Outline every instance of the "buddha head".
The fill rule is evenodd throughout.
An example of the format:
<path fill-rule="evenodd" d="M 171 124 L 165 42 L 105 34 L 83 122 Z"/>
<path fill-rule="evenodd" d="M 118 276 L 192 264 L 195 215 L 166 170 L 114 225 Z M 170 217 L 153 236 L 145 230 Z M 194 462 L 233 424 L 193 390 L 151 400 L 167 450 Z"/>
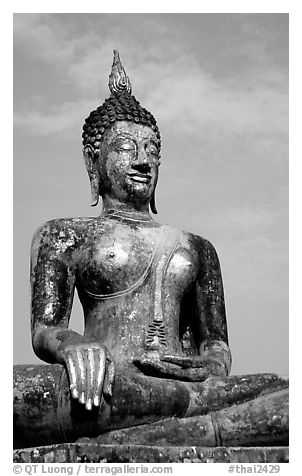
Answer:
<path fill-rule="evenodd" d="M 130 82 L 120 61 L 118 52 L 114 49 L 114 58 L 111 73 L 109 77 L 109 87 L 111 94 L 109 98 L 88 116 L 83 127 L 83 154 L 91 185 L 92 201 L 92 206 L 97 205 L 100 196 L 108 196 L 117 201 L 139 205 L 150 206 L 152 212 L 157 213 L 155 203 L 155 188 L 157 183 L 160 152 L 160 134 L 155 120 L 151 113 L 144 109 L 132 94 Z"/>

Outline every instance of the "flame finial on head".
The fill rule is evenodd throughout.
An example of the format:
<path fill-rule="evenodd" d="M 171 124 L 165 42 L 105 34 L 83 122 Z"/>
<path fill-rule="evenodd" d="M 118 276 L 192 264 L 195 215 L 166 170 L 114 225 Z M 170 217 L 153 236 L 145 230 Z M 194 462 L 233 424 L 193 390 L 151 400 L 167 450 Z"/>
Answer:
<path fill-rule="evenodd" d="M 114 56 L 112 68 L 109 78 L 109 87 L 111 94 L 109 98 L 105 99 L 104 103 L 91 112 L 85 120 L 82 137 L 83 137 L 84 156 L 90 157 L 91 156 L 101 158 L 101 145 L 105 132 L 112 127 L 114 123 L 121 121 L 132 122 L 144 126 L 150 127 L 155 132 L 158 143 L 158 150 L 160 150 L 160 133 L 155 119 L 151 113 L 140 105 L 139 101 L 131 94 L 132 90 L 130 81 L 121 63 L 118 51 L 114 50 Z M 92 207 L 98 203 L 99 195 L 101 193 L 97 176 L 91 176 L 92 186 Z M 153 213 L 157 213 L 155 203 L 154 193 L 149 204 Z M 87 170 L 90 175 L 90 165 L 89 159 L 86 163 Z"/>
<path fill-rule="evenodd" d="M 109 88 L 112 94 L 117 93 L 126 92 L 131 94 L 132 90 L 130 81 L 128 77 L 125 72 L 120 60 L 119 53 L 117 50 L 113 50 L 114 55 L 112 68 L 111 73 L 109 77 Z"/>

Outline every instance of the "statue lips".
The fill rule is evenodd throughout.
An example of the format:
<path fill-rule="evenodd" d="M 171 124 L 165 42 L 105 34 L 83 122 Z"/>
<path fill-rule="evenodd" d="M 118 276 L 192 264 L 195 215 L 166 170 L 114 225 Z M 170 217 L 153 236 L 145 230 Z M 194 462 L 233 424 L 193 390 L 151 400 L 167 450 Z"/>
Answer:
<path fill-rule="evenodd" d="M 137 172 L 131 172 L 133 173 L 129 173 L 128 175 L 133 181 L 141 183 L 149 183 L 152 177 L 148 174 L 144 174 Z"/>

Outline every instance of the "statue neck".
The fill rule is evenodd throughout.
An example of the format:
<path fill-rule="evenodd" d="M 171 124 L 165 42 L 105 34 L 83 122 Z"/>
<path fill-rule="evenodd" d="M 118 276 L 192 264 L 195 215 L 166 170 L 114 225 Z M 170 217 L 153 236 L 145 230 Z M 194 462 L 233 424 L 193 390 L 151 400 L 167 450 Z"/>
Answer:
<path fill-rule="evenodd" d="M 149 209 L 149 203 L 145 204 L 141 204 L 125 203 L 107 196 L 103 197 L 103 207 L 101 216 L 113 214 L 118 214 L 126 218 L 138 220 L 147 221 L 153 220 L 150 214 Z"/>

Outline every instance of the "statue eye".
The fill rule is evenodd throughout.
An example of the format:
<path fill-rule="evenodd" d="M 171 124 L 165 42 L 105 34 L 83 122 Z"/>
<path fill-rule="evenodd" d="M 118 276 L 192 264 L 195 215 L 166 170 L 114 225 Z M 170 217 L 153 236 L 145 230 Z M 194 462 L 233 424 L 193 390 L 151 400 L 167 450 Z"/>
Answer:
<path fill-rule="evenodd" d="M 150 145 L 147 145 L 145 149 L 148 154 L 154 155 L 158 156 L 158 151 L 156 146 L 154 145 L 148 144 Z"/>
<path fill-rule="evenodd" d="M 120 151 L 124 151 L 126 152 L 131 151 L 135 151 L 135 144 L 131 141 L 120 140 L 116 140 L 114 143 L 114 146 L 115 150 Z"/>
<path fill-rule="evenodd" d="M 123 150 L 129 151 L 127 150 L 135 150 L 135 147 L 133 143 L 129 143 L 127 142 L 122 144 L 121 144 L 119 148 Z"/>

